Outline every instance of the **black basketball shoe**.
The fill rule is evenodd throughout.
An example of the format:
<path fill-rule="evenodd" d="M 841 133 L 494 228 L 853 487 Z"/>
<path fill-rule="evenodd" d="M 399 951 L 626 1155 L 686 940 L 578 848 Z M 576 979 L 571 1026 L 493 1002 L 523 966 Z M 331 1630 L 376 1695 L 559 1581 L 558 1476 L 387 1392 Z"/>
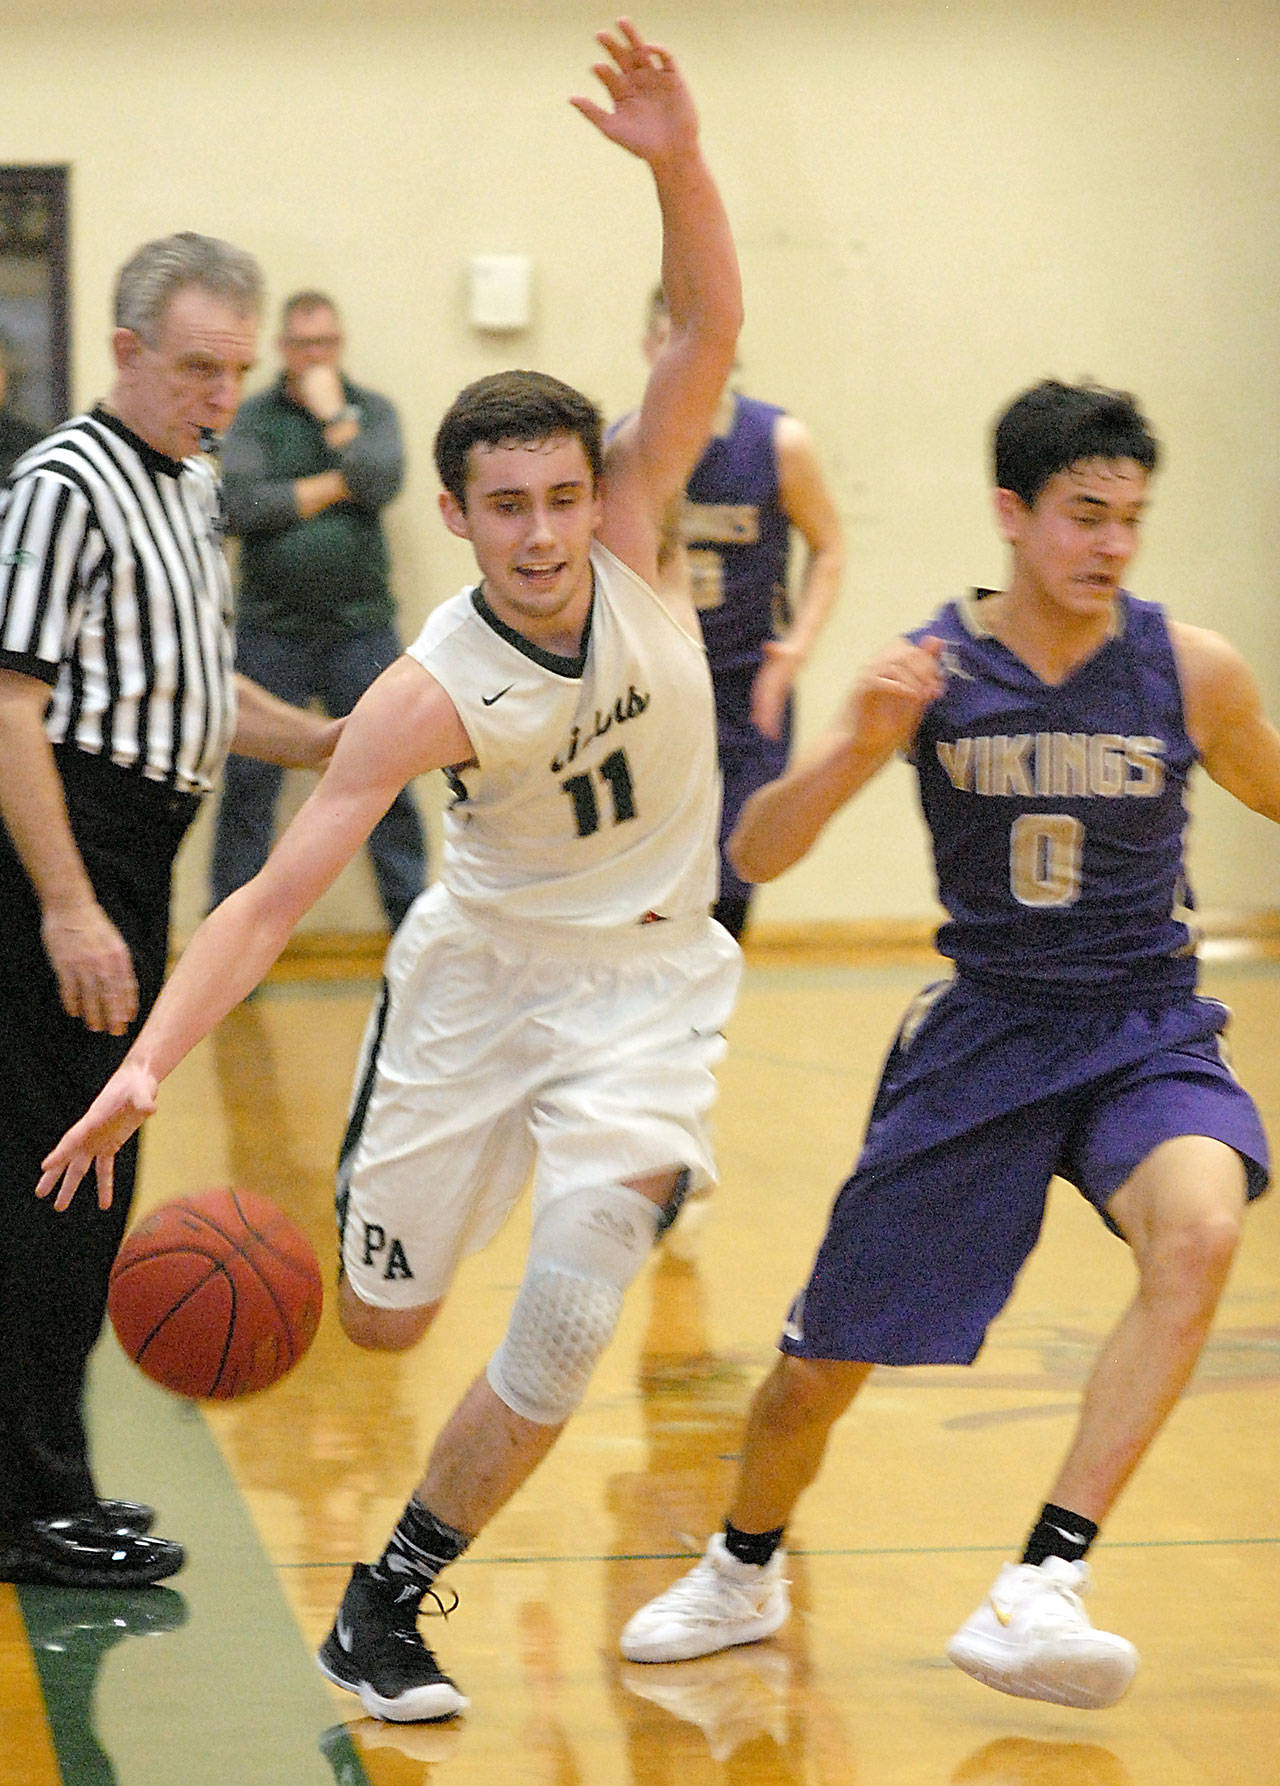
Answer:
<path fill-rule="evenodd" d="M 357 1695 L 369 1716 L 396 1722 L 432 1721 L 452 1717 L 466 1709 L 469 1702 L 449 1677 L 443 1673 L 418 1634 L 416 1608 L 397 1605 L 391 1594 L 373 1577 L 368 1565 L 356 1564 L 333 1627 L 316 1656 L 321 1672 L 335 1684 Z"/>

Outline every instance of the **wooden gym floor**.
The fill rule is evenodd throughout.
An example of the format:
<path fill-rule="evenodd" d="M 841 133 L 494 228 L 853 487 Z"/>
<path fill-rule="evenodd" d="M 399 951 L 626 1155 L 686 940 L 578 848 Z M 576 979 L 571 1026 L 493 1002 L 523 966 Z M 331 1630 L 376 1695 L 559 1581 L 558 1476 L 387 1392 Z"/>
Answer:
<path fill-rule="evenodd" d="M 1019 1544 L 1067 1436 L 1087 1362 L 1129 1292 L 1127 1254 L 1066 1186 L 1055 1186 L 1044 1238 L 975 1370 L 879 1371 L 841 1429 L 791 1532 L 797 1613 L 779 1640 L 694 1663 L 643 1669 L 619 1661 L 615 1641 L 624 1618 L 697 1552 L 723 1512 L 743 1410 L 856 1147 L 878 1064 L 903 1005 L 937 967 L 926 951 L 835 960 L 753 953 L 731 1030 L 717 1124 L 723 1183 L 685 1235 L 660 1248 L 631 1294 L 620 1333 L 557 1452 L 451 1574 L 462 1604 L 427 1636 L 473 1700 L 467 1718 L 441 1727 L 378 1725 L 320 1677 L 312 1662 L 354 1558 L 376 1555 L 414 1482 L 430 1435 L 500 1336 L 524 1255 L 523 1219 L 466 1268 L 436 1329 L 418 1353 L 387 1359 L 358 1353 L 341 1339 L 330 1308 L 312 1352 L 290 1379 L 241 1405 L 196 1409 L 148 1385 L 107 1338 L 96 1362 L 92 1413 L 103 1492 L 156 1500 L 163 1531 L 189 1545 L 189 1566 L 169 1587 L 121 1597 L 0 1586 L 0 1781 L 23 1786 L 692 1786 L 1276 1786 L 1280 1779 L 1280 1197 L 1257 1205 L 1200 1374 L 1095 1550 L 1094 1618 L 1134 1639 L 1144 1663 L 1128 1700 L 1102 1714 L 1066 1711 L 992 1694 L 946 1664 L 942 1646 Z M 295 1212 L 331 1268 L 331 1175 L 358 1038 L 375 989 L 369 978 L 273 982 L 191 1058 L 167 1088 L 147 1139 L 139 1210 L 182 1192 L 229 1180 L 267 1192 Z M 1205 988 L 1233 1005 L 1235 1062 L 1280 1141 L 1279 961 L 1219 947 L 1205 966 Z"/>

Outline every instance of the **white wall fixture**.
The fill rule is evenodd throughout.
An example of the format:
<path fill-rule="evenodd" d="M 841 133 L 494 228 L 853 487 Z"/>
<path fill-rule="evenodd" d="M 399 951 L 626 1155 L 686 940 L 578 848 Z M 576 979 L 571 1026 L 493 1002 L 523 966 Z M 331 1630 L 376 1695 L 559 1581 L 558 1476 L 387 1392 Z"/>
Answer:
<path fill-rule="evenodd" d="M 530 257 L 520 254 L 480 254 L 472 257 L 470 264 L 468 319 L 475 328 L 495 332 L 517 331 L 528 327 L 530 322 L 532 273 Z"/>

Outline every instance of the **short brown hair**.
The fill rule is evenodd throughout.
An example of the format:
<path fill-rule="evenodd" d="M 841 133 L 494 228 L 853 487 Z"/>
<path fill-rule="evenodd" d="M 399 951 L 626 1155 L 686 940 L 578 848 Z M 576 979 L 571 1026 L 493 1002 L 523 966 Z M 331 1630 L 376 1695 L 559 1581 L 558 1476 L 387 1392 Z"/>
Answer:
<path fill-rule="evenodd" d="M 536 442 L 561 434 L 579 438 L 595 482 L 603 471 L 602 418 L 599 410 L 584 394 L 544 373 L 516 370 L 486 376 L 462 389 L 440 424 L 434 443 L 435 463 L 443 485 L 465 510 L 470 448 L 477 445 L 495 446 L 508 442 Z"/>

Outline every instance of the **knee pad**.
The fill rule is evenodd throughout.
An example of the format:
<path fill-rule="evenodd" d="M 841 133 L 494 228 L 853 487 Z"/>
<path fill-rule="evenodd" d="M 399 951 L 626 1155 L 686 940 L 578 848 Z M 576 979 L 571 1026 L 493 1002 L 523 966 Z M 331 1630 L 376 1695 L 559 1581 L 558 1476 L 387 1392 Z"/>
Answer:
<path fill-rule="evenodd" d="M 622 1184 L 609 1184 L 598 1190 L 570 1194 L 547 1207 L 535 1223 L 526 1269 L 506 1333 L 486 1372 L 490 1387 L 511 1410 L 537 1424 L 558 1425 L 568 1418 L 583 1397 L 592 1373 L 616 1327 L 624 1293 L 651 1250 L 660 1215 L 657 1204 Z"/>

